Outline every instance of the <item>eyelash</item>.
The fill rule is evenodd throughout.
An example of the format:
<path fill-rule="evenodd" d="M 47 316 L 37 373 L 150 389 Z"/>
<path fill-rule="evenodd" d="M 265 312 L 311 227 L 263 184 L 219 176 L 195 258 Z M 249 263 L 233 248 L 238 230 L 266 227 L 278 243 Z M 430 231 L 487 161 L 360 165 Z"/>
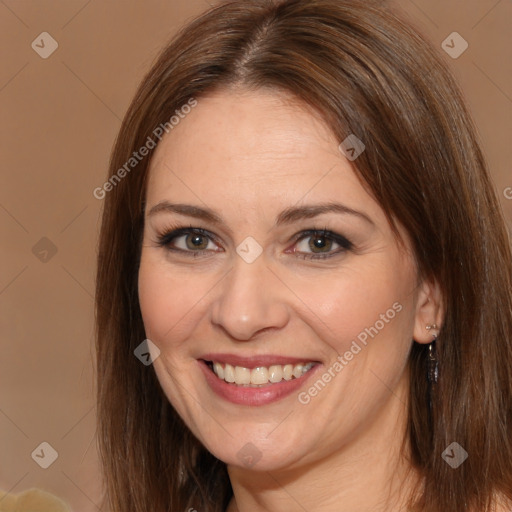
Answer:
<path fill-rule="evenodd" d="M 305 239 L 314 237 L 327 239 L 337 244 L 341 247 L 334 252 L 324 253 L 294 253 L 298 258 L 311 260 L 326 259 L 344 253 L 353 249 L 353 244 L 345 237 L 329 230 L 325 228 L 323 229 L 311 229 L 303 231 L 294 236 L 294 245 Z M 211 250 L 186 250 L 170 246 L 170 243 L 181 236 L 192 234 L 203 236 L 216 243 L 217 238 L 211 233 L 204 229 L 191 226 L 187 227 L 177 226 L 173 226 L 162 232 L 157 234 L 157 242 L 158 246 L 163 247 L 170 251 L 177 252 L 193 257 L 198 257 L 207 253 L 211 252 Z"/>

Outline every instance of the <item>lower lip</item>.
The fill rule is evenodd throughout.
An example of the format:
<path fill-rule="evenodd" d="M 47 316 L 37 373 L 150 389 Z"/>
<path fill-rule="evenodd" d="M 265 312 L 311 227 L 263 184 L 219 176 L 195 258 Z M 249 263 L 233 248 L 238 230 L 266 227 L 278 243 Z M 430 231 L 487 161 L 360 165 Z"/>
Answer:
<path fill-rule="evenodd" d="M 306 373 L 300 377 L 288 381 L 282 380 L 281 382 L 259 387 L 241 386 L 225 382 L 224 380 L 219 379 L 205 362 L 200 359 L 199 365 L 205 376 L 207 382 L 211 388 L 217 395 L 234 404 L 254 406 L 264 405 L 275 402 L 297 391 L 304 385 L 311 375 L 315 373 L 323 365 L 317 364 Z"/>

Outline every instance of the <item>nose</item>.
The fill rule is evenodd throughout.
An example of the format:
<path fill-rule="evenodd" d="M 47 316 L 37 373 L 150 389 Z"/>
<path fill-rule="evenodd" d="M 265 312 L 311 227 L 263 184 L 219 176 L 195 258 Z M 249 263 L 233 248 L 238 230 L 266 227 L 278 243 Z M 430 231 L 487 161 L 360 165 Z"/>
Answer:
<path fill-rule="evenodd" d="M 248 341 L 264 331 L 283 328 L 289 322 L 289 310 L 286 300 L 286 289 L 284 285 L 268 267 L 264 257 L 260 256 L 255 262 L 247 263 L 241 258 L 237 257 L 233 267 L 222 281 L 212 306 L 211 321 L 218 328 L 222 329 L 233 339 L 240 341 Z"/>

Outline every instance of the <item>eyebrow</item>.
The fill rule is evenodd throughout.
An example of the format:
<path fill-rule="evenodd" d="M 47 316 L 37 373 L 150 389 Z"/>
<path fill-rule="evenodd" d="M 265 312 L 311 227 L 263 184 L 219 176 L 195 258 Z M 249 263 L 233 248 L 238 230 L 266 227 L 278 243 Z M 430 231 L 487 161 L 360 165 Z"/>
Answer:
<path fill-rule="evenodd" d="M 304 219 L 310 219 L 326 213 L 333 213 L 346 214 L 358 217 L 374 226 L 374 222 L 367 215 L 362 212 L 355 210 L 340 203 L 329 202 L 312 205 L 308 205 L 296 207 L 289 207 L 282 211 L 276 218 L 276 226 L 292 223 Z M 163 212 L 168 213 L 175 213 L 211 222 L 213 224 L 219 225 L 223 223 L 222 217 L 213 210 L 208 208 L 185 204 L 176 204 L 165 200 L 158 203 L 151 208 L 148 213 L 148 218 Z"/>

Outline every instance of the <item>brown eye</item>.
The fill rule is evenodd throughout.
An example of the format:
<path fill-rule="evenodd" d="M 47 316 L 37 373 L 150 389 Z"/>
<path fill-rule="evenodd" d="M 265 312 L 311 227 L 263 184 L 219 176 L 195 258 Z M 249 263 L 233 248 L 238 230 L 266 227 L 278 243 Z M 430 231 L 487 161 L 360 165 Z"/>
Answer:
<path fill-rule="evenodd" d="M 309 230 L 301 233 L 301 235 L 297 240 L 295 246 L 294 253 L 298 256 L 304 259 L 317 259 L 326 258 L 342 254 L 353 249 L 353 244 L 345 237 L 336 233 L 326 230 Z"/>
<path fill-rule="evenodd" d="M 185 236 L 185 242 L 188 249 L 195 250 L 195 249 L 204 250 L 208 247 L 209 239 L 203 235 L 195 233 L 191 233 Z"/>
<path fill-rule="evenodd" d="M 175 251 L 196 256 L 205 252 L 219 252 L 219 247 L 214 241 L 214 237 L 208 232 L 200 228 L 194 228 L 179 228 L 168 232 L 164 234 L 159 235 L 158 240 L 159 245 L 171 251 Z"/>
<path fill-rule="evenodd" d="M 309 248 L 312 250 L 310 251 L 319 253 L 328 252 L 332 249 L 333 241 L 324 236 L 313 236 L 309 238 Z"/>

